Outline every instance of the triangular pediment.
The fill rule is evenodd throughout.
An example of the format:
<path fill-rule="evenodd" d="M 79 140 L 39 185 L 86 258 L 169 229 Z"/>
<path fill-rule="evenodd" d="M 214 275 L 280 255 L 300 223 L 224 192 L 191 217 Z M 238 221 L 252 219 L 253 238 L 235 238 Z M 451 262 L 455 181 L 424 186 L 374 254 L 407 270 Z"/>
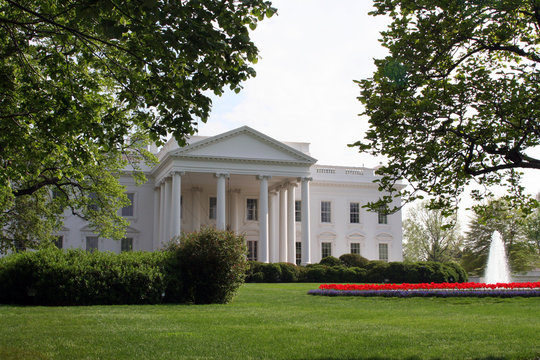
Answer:
<path fill-rule="evenodd" d="M 261 162 L 289 163 L 311 165 L 317 161 L 308 155 L 249 127 L 245 126 L 234 130 L 190 144 L 171 153 L 173 157 L 187 158 L 231 160 Z"/>

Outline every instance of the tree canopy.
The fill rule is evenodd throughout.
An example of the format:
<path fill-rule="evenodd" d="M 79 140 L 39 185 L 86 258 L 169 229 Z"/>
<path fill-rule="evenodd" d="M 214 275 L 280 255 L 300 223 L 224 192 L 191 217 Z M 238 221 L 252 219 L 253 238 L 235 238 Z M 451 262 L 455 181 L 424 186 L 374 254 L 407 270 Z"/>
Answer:
<path fill-rule="evenodd" d="M 472 180 L 484 185 L 502 184 L 508 187 L 513 199 L 529 208 L 538 204 L 533 199 L 524 196 L 519 173 L 524 169 L 540 169 L 540 159 L 533 156 L 530 150 L 540 145 L 540 2 L 536 0 L 375 0 L 372 15 L 389 16 L 392 21 L 387 31 L 382 32 L 381 44 L 389 50 L 387 58 L 375 60 L 377 68 L 372 78 L 357 81 L 361 89 L 359 100 L 366 106 L 362 115 L 368 115 L 370 128 L 364 138 L 350 146 L 357 146 L 360 151 L 387 157 L 388 163 L 379 169 L 381 187 L 396 194 L 395 182 L 404 178 L 412 187 L 401 192 L 405 203 L 420 197 L 426 192 L 435 197 L 431 205 L 446 208 L 454 207 L 458 197 Z M 479 199 L 482 194 L 474 193 Z"/>
<path fill-rule="evenodd" d="M 254 29 L 259 21 L 275 12 L 270 2 L 261 0 L 220 1 L 216 0 L 149 1 L 145 0 L 91 0 L 73 1 L 51 0 L 0 0 L 0 239 L 24 241 L 48 234 L 59 224 L 62 212 L 66 209 L 89 220 L 103 236 L 121 237 L 125 223 L 117 211 L 127 200 L 117 179 L 128 164 L 134 170 L 139 170 L 141 161 L 152 160 L 152 156 L 144 150 L 148 140 L 160 144 L 171 133 L 181 145 L 187 136 L 195 133 L 197 120 L 207 121 L 211 106 L 210 93 L 221 95 L 226 86 L 239 92 L 243 80 L 256 74 L 251 65 L 257 61 L 257 49 L 250 39 L 249 29 Z"/>
<path fill-rule="evenodd" d="M 437 210 L 429 209 L 425 201 L 408 210 L 407 217 L 403 223 L 403 235 L 405 242 L 403 247 L 404 255 L 404 259 L 408 261 L 430 261 L 447 262 L 457 260 L 463 240 L 460 234 L 460 229 L 456 214 L 449 217 L 443 216 L 442 210 Z"/>

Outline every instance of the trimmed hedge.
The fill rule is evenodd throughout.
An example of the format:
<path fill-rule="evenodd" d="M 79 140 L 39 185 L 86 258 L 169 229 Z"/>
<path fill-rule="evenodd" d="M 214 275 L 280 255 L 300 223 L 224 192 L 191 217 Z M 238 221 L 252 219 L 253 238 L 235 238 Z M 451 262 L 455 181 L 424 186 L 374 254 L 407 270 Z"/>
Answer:
<path fill-rule="evenodd" d="M 324 265 L 322 260 L 320 264 L 311 264 L 304 267 L 291 264 L 267 264 L 256 262 L 250 262 L 246 282 L 314 282 L 319 283 L 323 282 L 330 283 L 407 283 L 452 282 L 466 282 L 468 278 L 466 273 L 460 265 L 455 263 L 420 262 L 412 263 L 373 261 L 367 261 L 364 267 L 348 267 L 344 265 L 330 266 Z M 292 276 L 284 276 L 284 266 L 286 266 L 287 274 L 295 274 Z M 325 259 L 324 263 L 329 263 Z"/>
<path fill-rule="evenodd" d="M 166 251 L 152 252 L 126 252 L 119 254 L 107 252 L 88 252 L 81 250 L 62 250 L 54 248 L 44 249 L 38 251 L 15 253 L 0 259 L 0 303 L 36 305 L 75 305 L 120 304 L 194 303 L 223 303 L 229 301 L 243 281 L 247 265 L 245 258 L 246 251 L 243 238 L 228 232 L 205 229 L 200 232 L 183 236 L 180 240 L 180 244 L 170 244 Z"/>

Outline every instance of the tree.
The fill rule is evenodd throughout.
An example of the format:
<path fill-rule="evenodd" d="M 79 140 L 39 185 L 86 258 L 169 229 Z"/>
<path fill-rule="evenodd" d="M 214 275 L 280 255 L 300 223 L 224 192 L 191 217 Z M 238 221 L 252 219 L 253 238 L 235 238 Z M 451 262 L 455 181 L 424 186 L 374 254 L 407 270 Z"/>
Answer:
<path fill-rule="evenodd" d="M 407 203 L 428 193 L 434 197 L 430 206 L 449 209 L 456 206 L 458 197 L 472 180 L 486 186 L 503 184 L 512 192 L 511 200 L 529 209 L 539 205 L 536 201 L 524 195 L 520 183 L 520 170 L 525 169 L 540 169 L 540 159 L 530 156 L 528 150 L 540 144 L 540 47 L 540 3 L 536 0 L 375 0 L 372 15 L 387 15 L 393 20 L 387 31 L 382 32 L 382 43 L 389 51 L 387 58 L 374 61 L 377 68 L 372 78 L 357 81 L 361 89 L 359 100 L 366 106 L 362 115 L 368 115 L 370 127 L 364 139 L 352 144 L 362 152 L 386 156 L 389 162 L 377 171 L 381 176 L 380 186 L 394 194 L 398 192 L 395 184 L 398 179 L 405 179 L 412 187 L 401 191 L 402 200 Z M 484 195 L 475 191 L 474 196 L 478 199 Z M 382 200 L 389 203 L 391 195 Z"/>
<path fill-rule="evenodd" d="M 125 222 L 116 211 L 128 201 L 118 181 L 119 174 L 128 166 L 140 176 L 140 162 L 156 160 L 144 149 L 150 140 L 161 145 L 169 133 L 182 145 L 186 136 L 195 133 L 197 120 L 207 121 L 211 106 L 210 93 L 221 95 L 226 85 L 238 93 L 242 81 L 256 74 L 250 64 L 257 61 L 257 49 L 250 39 L 248 28 L 254 29 L 259 21 L 275 12 L 270 2 L 261 0 L 224 1 L 212 0 L 155 1 L 137 0 L 118 1 L 110 0 L 54 1 L 36 0 L 1 0 L 0 5 L 0 240 L 10 248 L 16 241 L 29 243 L 57 227 L 65 209 L 89 220 L 101 235 L 116 238 L 122 237 Z"/>
<path fill-rule="evenodd" d="M 441 210 L 435 210 L 429 209 L 426 202 L 422 202 L 408 211 L 407 216 L 403 223 L 404 234 L 404 259 L 408 261 L 430 261 L 447 262 L 456 259 L 460 251 L 460 247 L 463 240 L 460 234 L 460 230 L 456 214 L 450 217 L 445 217 Z"/>
<path fill-rule="evenodd" d="M 538 260 L 538 255 L 533 246 L 527 232 L 527 223 L 529 223 L 531 217 L 525 217 L 521 210 L 514 208 L 510 202 L 503 198 L 498 199 L 492 199 L 480 205 L 474 206 L 474 216 L 469 225 L 469 229 L 466 234 L 465 245 L 462 258 L 462 264 L 468 272 L 483 275 L 486 265 L 493 232 L 497 231 L 501 234 L 505 247 L 510 267 L 512 272 L 517 273 L 524 272 L 531 269 Z"/>

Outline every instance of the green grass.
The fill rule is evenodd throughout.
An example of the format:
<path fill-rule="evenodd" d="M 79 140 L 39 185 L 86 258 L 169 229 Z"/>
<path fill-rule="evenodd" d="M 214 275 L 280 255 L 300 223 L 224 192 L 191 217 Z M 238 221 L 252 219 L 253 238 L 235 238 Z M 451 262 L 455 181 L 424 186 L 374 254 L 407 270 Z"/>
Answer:
<path fill-rule="evenodd" d="M 529 359 L 540 358 L 540 298 L 487 299 L 465 298 L 442 299 L 420 298 L 407 299 L 393 298 L 325 297 L 305 295 L 308 289 L 316 288 L 317 284 L 245 284 L 230 305 L 190 305 L 59 307 L 34 307 L 0 306 L 0 359 L 295 359 Z"/>

